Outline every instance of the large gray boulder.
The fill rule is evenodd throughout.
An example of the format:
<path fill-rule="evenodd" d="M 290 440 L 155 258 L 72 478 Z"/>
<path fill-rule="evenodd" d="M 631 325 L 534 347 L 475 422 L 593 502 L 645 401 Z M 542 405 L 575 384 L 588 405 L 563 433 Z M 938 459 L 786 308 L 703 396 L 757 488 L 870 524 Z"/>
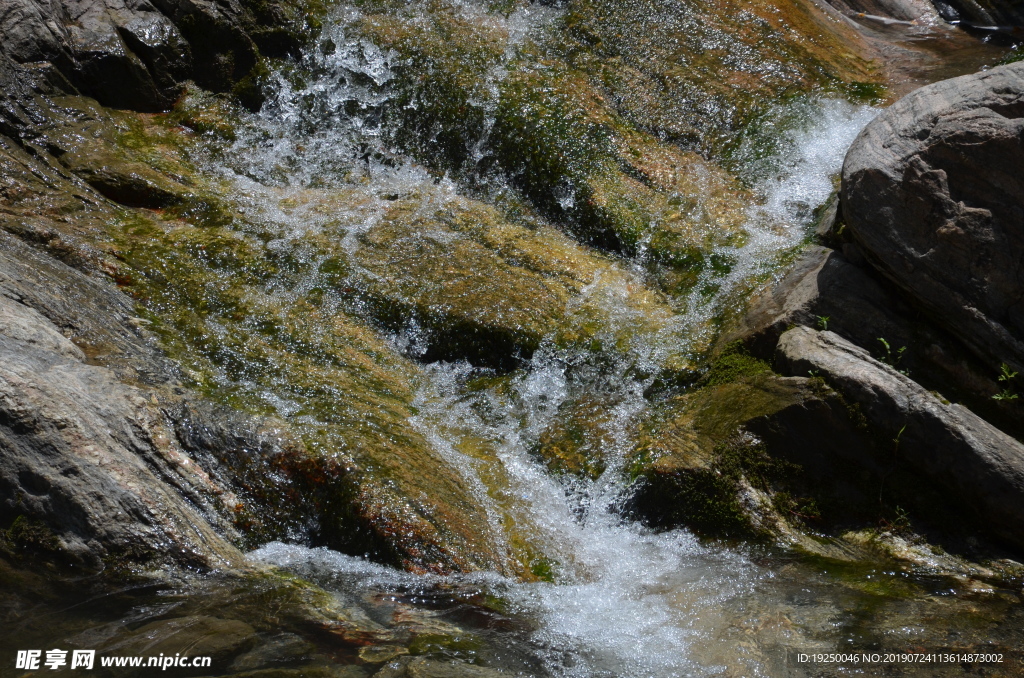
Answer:
<path fill-rule="evenodd" d="M 230 484 L 203 468 L 177 434 L 174 415 L 180 392 L 175 366 L 134 326 L 134 303 L 113 285 L 82 273 L 0 231 L 0 549 L 5 537 L 15 552 L 45 546 L 47 558 L 92 570 L 116 566 L 172 564 L 214 569 L 244 567 L 243 559 L 233 544 L 240 537 L 233 522 L 239 501 Z"/>
<path fill-rule="evenodd" d="M 868 428 L 891 448 L 893 462 L 908 465 L 927 483 L 937 486 L 947 493 L 948 505 L 961 507 L 983 531 L 1019 548 L 1024 546 L 1024 445 L 989 424 L 962 406 L 944 402 L 909 378 L 871 357 L 868 353 L 833 333 L 798 327 L 783 334 L 777 347 L 776 366 L 784 375 L 820 377 L 863 413 Z"/>
<path fill-rule="evenodd" d="M 998 371 L 993 371 L 991 364 L 977 358 L 962 342 L 911 306 L 896 289 L 868 266 L 855 245 L 843 244 L 846 255 L 836 250 L 818 246 L 808 247 L 778 282 L 752 298 L 746 312 L 732 321 L 716 343 L 716 352 L 725 351 L 732 342 L 742 341 L 749 351 L 763 359 L 770 361 L 781 333 L 796 325 L 832 331 L 878 357 L 887 357 L 927 389 L 941 392 L 945 397 L 962 403 L 987 420 L 1013 435 L 1020 435 L 1024 430 L 1016 400 L 993 399 L 1007 384 L 997 381 Z"/>
<path fill-rule="evenodd" d="M 1024 63 L 1017 63 L 923 87 L 897 102 L 868 125 L 849 150 L 843 169 L 842 194 L 843 214 L 848 227 L 870 262 L 904 292 L 908 299 L 960 339 L 998 374 L 1001 362 L 1018 371 L 1024 369 L 1024 219 Z"/>

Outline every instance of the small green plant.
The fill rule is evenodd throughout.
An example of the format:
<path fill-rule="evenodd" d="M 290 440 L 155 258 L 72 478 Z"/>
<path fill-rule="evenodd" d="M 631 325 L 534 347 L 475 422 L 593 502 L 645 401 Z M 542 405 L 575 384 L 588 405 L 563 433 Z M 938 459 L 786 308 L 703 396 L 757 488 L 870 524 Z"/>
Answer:
<path fill-rule="evenodd" d="M 702 379 L 701 386 L 713 386 L 733 382 L 745 377 L 750 377 L 771 371 L 771 367 L 765 362 L 751 355 L 741 342 L 737 341 L 726 346 L 721 353 L 712 363 L 709 370 Z"/>
<path fill-rule="evenodd" d="M 883 353 L 880 357 L 881 361 L 904 375 L 908 374 L 906 370 L 898 369 L 907 347 L 903 346 L 893 352 L 891 345 L 885 338 L 879 337 L 878 340 L 883 346 Z"/>
<path fill-rule="evenodd" d="M 795 520 L 802 524 L 810 522 L 821 520 L 821 512 L 815 500 L 807 497 L 796 497 L 785 491 L 773 493 L 771 500 L 773 507 L 781 514 L 791 520 Z"/>
<path fill-rule="evenodd" d="M 816 316 L 819 329 L 823 331 L 828 331 L 828 323 L 830 319 L 830 316 Z"/>
<path fill-rule="evenodd" d="M 1018 399 L 1018 394 L 1013 392 L 1013 387 L 1012 380 L 1018 376 L 1018 372 L 1014 371 L 1004 362 L 1001 366 L 1001 374 L 998 378 L 998 382 L 1003 382 L 1004 386 L 1003 391 L 991 397 L 995 400 L 1000 401 L 1008 401 Z"/>
<path fill-rule="evenodd" d="M 912 527 L 910 517 L 907 511 L 898 505 L 894 509 L 892 519 L 883 518 L 880 522 L 881 529 L 898 535 L 909 535 Z"/>

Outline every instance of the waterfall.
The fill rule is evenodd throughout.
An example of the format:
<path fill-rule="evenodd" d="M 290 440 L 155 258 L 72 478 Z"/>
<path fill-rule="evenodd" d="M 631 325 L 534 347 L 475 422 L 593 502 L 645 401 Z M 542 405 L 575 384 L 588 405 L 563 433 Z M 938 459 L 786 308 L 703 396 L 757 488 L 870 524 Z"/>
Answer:
<path fill-rule="evenodd" d="M 489 512 L 490 537 L 508 551 L 507 525 L 514 524 L 549 561 L 552 581 L 525 583 L 491 574 L 418 577 L 326 550 L 274 543 L 249 554 L 252 559 L 357 590 L 429 590 L 436 586 L 481 587 L 506 601 L 510 615 L 530 620 L 533 628 L 519 638 L 549 675 L 570 678 L 714 675 L 727 671 L 760 676 L 764 659 L 753 642 L 747 652 L 728 635 L 768 598 L 778 604 L 784 595 L 772 569 L 759 564 L 745 548 L 702 544 L 686 531 L 653 532 L 623 518 L 620 509 L 630 490 L 625 464 L 636 422 L 652 407 L 643 394 L 654 377 L 637 375 L 631 365 L 657 363 L 659 346 L 640 342 L 627 354 L 596 368 L 571 351 L 542 346 L 523 367 L 503 380 L 501 388 L 470 388 L 466 385 L 482 372 L 465 362 L 427 364 L 413 423 L 447 461 L 457 468 Z M 317 74 L 298 89 L 280 74 L 276 97 L 253 121 L 256 139 L 241 139 L 219 167 L 287 238 L 300 238 L 317 228 L 318 221 L 347 219 L 350 246 L 355 247 L 354 235 L 371 227 L 388 192 L 418 190 L 424 202 L 457 200 L 458 181 L 433 177 L 413 161 L 389 154 L 374 123 L 374 110 L 386 100 L 395 57 L 366 42 L 347 41 L 337 25 L 327 31 L 336 49 L 329 55 L 314 51 L 308 68 Z M 846 149 L 876 110 L 821 96 L 793 101 L 764 116 L 772 143 L 767 152 L 752 141 L 743 141 L 735 155 L 741 176 L 753 187 L 744 240 L 717 253 L 735 263 L 727 272 L 707 269 L 674 324 L 679 341 L 695 341 L 711 320 L 760 278 L 775 272 L 781 257 L 806 239 L 813 210 L 829 198 Z M 587 390 L 600 393 L 610 407 L 598 454 L 606 464 L 594 480 L 553 475 L 530 451 L 563 402 Z M 361 154 L 367 158 L 359 171 L 367 172 L 366 200 L 343 215 L 285 214 L 272 207 L 284 193 L 322 184 Z M 418 356 L 416 327 L 412 326 L 392 337 L 395 347 Z M 472 455 L 460 451 L 467 437 L 488 441 L 488 454 Z M 643 252 L 625 266 L 641 269 Z M 503 479 L 499 487 L 486 479 L 492 475 Z"/>

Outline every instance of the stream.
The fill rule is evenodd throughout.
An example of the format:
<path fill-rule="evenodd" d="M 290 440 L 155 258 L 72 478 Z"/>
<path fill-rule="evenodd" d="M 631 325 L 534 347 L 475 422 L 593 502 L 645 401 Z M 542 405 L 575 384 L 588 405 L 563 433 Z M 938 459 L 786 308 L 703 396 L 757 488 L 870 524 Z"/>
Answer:
<path fill-rule="evenodd" d="M 1024 617 L 1018 591 L 888 562 L 841 561 L 807 555 L 786 545 L 700 539 L 685 529 L 654 530 L 629 517 L 630 460 L 644 421 L 653 416 L 665 372 L 687 363 L 696 373 L 722 319 L 776 278 L 811 234 L 821 208 L 833 195 L 846 149 L 886 102 L 820 89 L 773 100 L 725 140 L 684 142 L 729 169 L 743 203 L 739 235 L 713 244 L 684 287 L 659 257 L 654 232 L 642 232 L 627 246 L 601 254 L 614 274 L 587 282 L 570 302 L 603 318 L 586 347 L 545 335 L 533 352 L 509 365 L 437 354 L 436 331 L 412 314 L 397 321 L 380 313 L 372 295 L 326 292 L 321 304 L 371 326 L 389 349 L 417 366 L 407 424 L 454 470 L 483 510 L 488 532 L 476 538 L 500 559 L 501 570 L 449 575 L 408 573 L 360 556 L 274 540 L 246 553 L 252 564 L 272 566 L 321 587 L 350 618 L 380 631 L 369 647 L 403 647 L 409 628 L 428 643 L 413 653 L 480 664 L 510 676 L 566 678 L 672 678 L 686 676 L 800 676 L 881 675 L 882 668 L 801 660 L 800 656 L 834 652 L 971 651 L 1005 652 L 1024 643 Z M 482 202 L 513 214 L 530 190 L 499 162 L 491 135 L 500 112 L 499 91 L 515 69 L 543 71 L 551 32 L 567 15 L 562 3 L 526 4 L 504 14 L 467 0 L 452 10 L 503 37 L 484 81 L 474 86 L 457 162 L 440 163 L 432 150 L 411 150 L 393 127 L 395 106 L 415 106 L 401 85 L 412 65 L 396 51 L 357 34 L 362 4 L 334 9 L 315 45 L 268 76 L 272 94 L 257 113 L 241 112 L 233 140 L 197 144 L 189 156 L 241 216 L 236 233 L 266 254 L 295 260 L 290 281 L 270 281 L 259 293 L 269 323 L 318 289 L 370 289 L 381 270 L 364 262 L 362 244 L 400 202 L 412 215 L 471 209 Z M 308 440 L 330 441 L 323 429 L 359 416 L 312 389 L 279 387 L 238 349 L 238 359 L 211 362 L 191 348 L 179 355 L 205 391 L 286 420 Z M 78 606 L 59 637 L 103 644 L 123 629 L 182 610 L 204 615 L 216 604 L 236 617 L 284 618 L 262 603 L 233 608 L 234 585 L 213 582 L 137 590 Z M 357 661 L 330 636 L 295 621 L 262 635 L 263 665 L 286 671 L 336 661 L 350 672 L 329 675 L 368 677 L 405 650 Z M 971 42 L 928 34 L 903 36 L 900 41 L 929 44 L 918 62 L 899 68 L 891 93 L 998 60 L 1002 48 Z M 595 463 L 588 473 L 557 473 L 536 453 L 547 431 L 580 402 L 588 405 L 587 455 Z M 660 287 L 668 290 L 657 322 L 646 328 L 629 295 Z M 573 213 L 581 194 L 569 181 L 539 221 L 547 225 Z M 965 667 L 956 664 L 888 666 L 886 675 L 962 675 Z M 43 612 L 17 630 L 20 638 L 51 642 Z M 410 25 L 427 24 L 431 3 L 410 2 L 400 9 Z M 692 214 L 712 213 L 716 208 L 699 193 L 678 198 Z M 205 337 L 234 336 L 232 325 L 211 315 L 204 324 Z M 264 675 L 237 658 L 209 675 Z M 706 120 L 728 118 L 711 98 L 693 106 Z M 338 257 L 345 261 L 342 283 L 322 272 Z M 418 234 L 425 239 L 457 238 L 448 230 Z M 303 651 L 287 650 L 293 637 L 305 638 Z M 580 239 L 572 216 L 563 230 Z M 330 240 L 333 254 L 311 243 Z M 735 60 L 758 58 L 737 48 Z M 516 576 L 526 564 L 533 576 Z"/>
<path fill-rule="evenodd" d="M 625 465 L 633 427 L 651 408 L 644 395 L 654 377 L 638 378 L 636 367 L 664 361 L 664 333 L 636 342 L 610 364 L 588 365 L 585 356 L 547 346 L 497 387 L 470 386 L 479 371 L 467 362 L 433 362 L 417 397 L 415 425 L 464 476 L 490 511 L 494 542 L 507 549 L 501 516 L 510 511 L 516 524 L 527 527 L 552 563 L 552 582 L 522 583 L 492 573 L 446 577 L 408 575 L 331 551 L 274 543 L 254 551 L 249 557 L 342 590 L 445 598 L 445 591 L 482 591 L 502 599 L 504 612 L 524 626 L 513 633 L 476 629 L 494 644 L 486 661 L 515 675 L 548 675 L 570 678 L 629 677 L 822 675 L 827 666 L 799 665 L 796 654 L 946 644 L 973 632 L 963 626 L 985 625 L 986 639 L 994 639 L 989 624 L 1017 638 L 1017 610 L 989 599 L 969 622 L 953 611 L 971 606 L 949 582 L 869 567 L 830 568 L 770 549 L 702 543 L 686 531 L 653 532 L 623 518 L 621 509 L 630 491 Z M 297 89 L 282 77 L 276 97 L 253 122 L 266 142 L 239 141 L 220 167 L 288 237 L 300 238 L 316 225 L 308 213 L 284 216 L 272 206 L 285 192 L 303 190 L 338 172 L 336 161 L 375 149 L 387 162 L 366 162 L 368 200 L 354 217 L 346 239 L 357 249 L 356 235 L 379 218 L 380 194 L 419 192 L 426 202 L 458 201 L 459 182 L 432 177 L 410 160 L 389 154 L 375 121 L 388 98 L 394 58 L 371 44 L 347 39 L 340 25 L 329 35 L 336 52 L 314 54 L 306 67 L 319 75 Z M 716 254 L 735 263 L 727 272 L 708 267 L 688 297 L 678 302 L 667 334 L 671 342 L 700 345 L 701 333 L 730 304 L 778 270 L 782 258 L 805 240 L 816 211 L 830 196 L 847 147 L 878 109 L 825 95 L 789 101 L 763 117 L 773 136 L 769 150 L 742 143 L 732 156 L 738 173 L 753 190 L 742 244 L 720 247 Z M 530 451 L 563 402 L 585 393 L 598 393 L 609 407 L 596 454 L 606 463 L 594 480 L 552 476 Z M 534 6 L 507 17 L 512 41 L 542 30 L 557 18 L 558 10 Z M 394 345 L 414 357 L 423 353 L 415 325 L 393 336 Z M 491 440 L 492 454 L 465 454 L 463 438 Z M 621 264 L 642 279 L 646 272 L 643 247 Z M 507 189 L 499 176 L 476 177 L 491 194 Z M 482 164 L 487 139 L 466 140 Z M 602 302 L 615 313 L 616 295 L 604 289 Z M 498 474 L 506 480 L 502 488 L 489 487 L 485 479 Z M 268 181 L 284 165 L 288 173 Z M 933 666 L 919 675 L 939 675 Z"/>

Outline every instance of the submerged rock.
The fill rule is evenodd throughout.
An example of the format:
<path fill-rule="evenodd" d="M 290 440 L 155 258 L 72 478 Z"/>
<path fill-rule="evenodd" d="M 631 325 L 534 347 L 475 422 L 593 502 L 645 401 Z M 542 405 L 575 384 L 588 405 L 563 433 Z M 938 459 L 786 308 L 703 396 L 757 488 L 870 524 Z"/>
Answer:
<path fill-rule="evenodd" d="M 444 661 L 425 658 L 410 658 L 389 663 L 373 676 L 376 678 L 496 678 L 504 674 L 497 670 L 456 661 Z"/>
<path fill-rule="evenodd" d="M 255 629 L 247 623 L 233 619 L 224 619 L 203 615 L 177 617 L 148 623 L 134 630 L 127 637 L 121 638 L 101 649 L 104 653 L 128 655 L 171 655 L 210 656 L 212 662 L 223 663 L 226 659 L 251 647 L 258 642 Z"/>

